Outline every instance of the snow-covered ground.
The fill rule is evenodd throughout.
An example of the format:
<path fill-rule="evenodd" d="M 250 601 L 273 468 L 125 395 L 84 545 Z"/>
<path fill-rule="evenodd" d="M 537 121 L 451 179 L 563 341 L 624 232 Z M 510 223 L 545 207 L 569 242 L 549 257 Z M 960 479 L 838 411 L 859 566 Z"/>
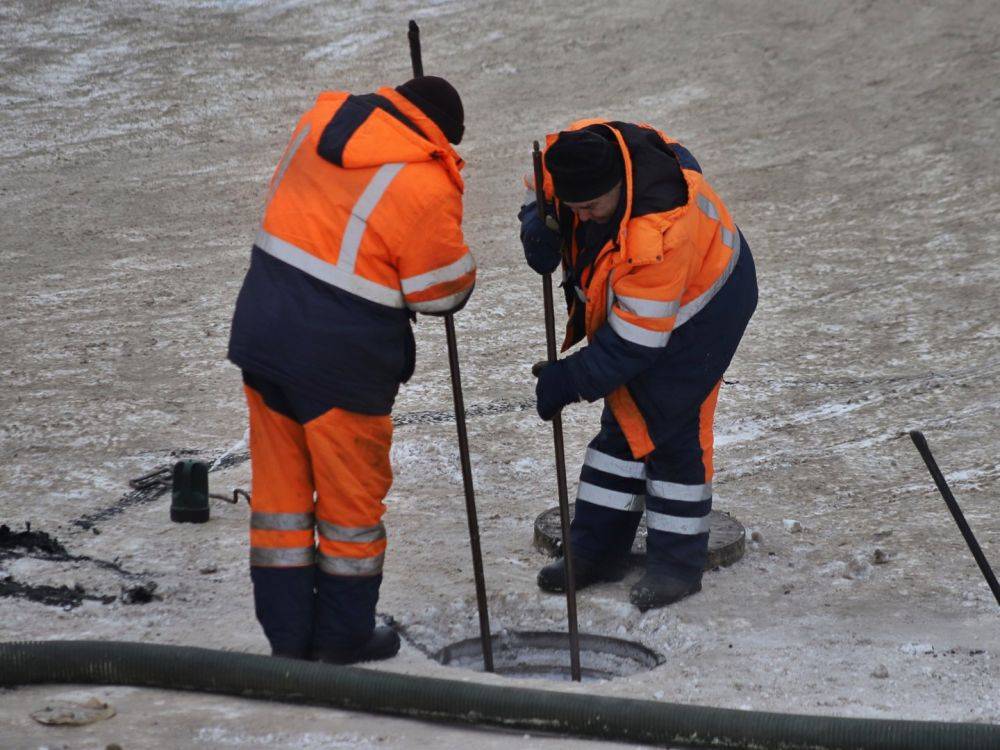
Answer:
<path fill-rule="evenodd" d="M 425 69 L 455 82 L 467 110 L 466 233 L 481 268 L 475 296 L 457 320 L 492 621 L 495 629 L 558 629 L 564 624 L 565 602 L 537 591 L 533 576 L 546 559 L 532 547 L 532 520 L 555 502 L 550 432 L 531 411 L 530 365 L 544 354 L 539 279 L 523 264 L 514 220 L 532 140 L 579 117 L 597 115 L 655 123 L 691 148 L 745 232 L 757 260 L 762 301 L 719 400 L 716 504 L 759 533 L 740 563 L 706 575 L 704 592 L 668 609 L 641 614 L 627 603 L 628 580 L 580 594 L 582 629 L 639 640 L 667 659 L 651 672 L 605 683 L 549 688 L 728 707 L 839 715 L 1000 722 L 1000 612 L 905 432 L 923 428 L 988 557 L 1000 568 L 1000 377 L 1000 223 L 1000 17 L 993 2 L 908 3 L 477 2 L 328 3 L 315 0 L 97 0 L 87 3 L 7 2 L 0 6 L 0 237 L 0 520 L 18 532 L 27 523 L 58 538 L 71 554 L 115 562 L 132 577 L 87 560 L 0 559 L 0 583 L 80 586 L 97 598 L 151 580 L 161 598 L 145 604 L 87 602 L 68 610 L 18 598 L 0 598 L 0 639 L 127 639 L 265 652 L 266 644 L 253 617 L 247 566 L 246 507 L 215 503 L 207 526 L 171 525 L 165 498 L 104 513 L 128 491 L 127 480 L 185 454 L 212 459 L 241 439 L 246 423 L 238 372 L 224 361 L 229 320 L 270 175 L 297 117 L 323 88 L 365 91 L 409 78 L 406 19 L 422 23 Z M 578 741 L 449 728 L 338 711 L 133 689 L 48 686 L 0 693 L 0 747 L 141 747 L 565 747 Z M 406 625 L 424 650 L 478 633 L 454 423 L 425 417 L 452 408 L 442 324 L 425 318 L 418 324 L 419 369 L 398 400 L 387 565 L 380 610 Z M 119 709 L 116 718 L 82 729 L 42 727 L 28 717 L 46 698 L 105 696 Z M 564 417 L 571 485 L 600 413 L 598 405 L 570 407 Z M 439 666 L 411 642 L 382 669 L 518 684 Z M 213 491 L 249 486 L 246 462 L 212 473 Z"/>

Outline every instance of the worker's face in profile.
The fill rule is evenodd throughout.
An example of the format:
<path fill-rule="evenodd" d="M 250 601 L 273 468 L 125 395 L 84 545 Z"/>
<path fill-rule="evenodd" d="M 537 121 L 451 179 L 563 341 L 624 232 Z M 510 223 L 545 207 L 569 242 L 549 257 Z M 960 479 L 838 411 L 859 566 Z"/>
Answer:
<path fill-rule="evenodd" d="M 582 202 L 567 202 L 563 204 L 571 209 L 580 221 L 592 221 L 599 224 L 609 223 L 616 210 L 619 202 L 622 186 L 620 181 L 616 186 L 606 193 L 596 198 Z"/>

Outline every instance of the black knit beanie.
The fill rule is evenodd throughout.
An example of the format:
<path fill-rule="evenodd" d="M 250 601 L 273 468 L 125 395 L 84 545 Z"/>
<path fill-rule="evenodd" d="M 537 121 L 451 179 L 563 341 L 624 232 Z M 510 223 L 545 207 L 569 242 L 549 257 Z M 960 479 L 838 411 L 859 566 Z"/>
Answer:
<path fill-rule="evenodd" d="M 445 79 L 434 76 L 423 76 L 412 79 L 397 87 L 396 91 L 415 105 L 439 127 L 449 142 L 456 145 L 461 142 L 464 132 L 464 112 L 461 99 L 455 88 Z"/>
<path fill-rule="evenodd" d="M 619 150 L 616 146 L 596 133 L 585 130 L 561 132 L 555 142 L 545 151 L 545 164 L 552 177 L 556 195 L 560 200 L 574 203 L 592 200 L 610 191 L 624 177 L 624 167 Z"/>

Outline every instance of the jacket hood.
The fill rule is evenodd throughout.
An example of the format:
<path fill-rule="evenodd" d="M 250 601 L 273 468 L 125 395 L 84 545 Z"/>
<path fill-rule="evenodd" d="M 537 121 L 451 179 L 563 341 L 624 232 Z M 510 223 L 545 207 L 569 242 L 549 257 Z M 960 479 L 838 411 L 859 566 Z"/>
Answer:
<path fill-rule="evenodd" d="M 436 161 L 446 170 L 454 183 L 462 190 L 463 182 L 459 173 L 464 163 L 448 141 L 438 126 L 417 107 L 391 88 L 382 87 L 375 94 L 355 95 L 342 92 L 323 92 L 318 98 L 318 102 L 339 102 L 339 107 L 322 132 L 317 149 L 322 157 L 345 169 L 371 168 L 390 163 L 412 163 Z"/>
<path fill-rule="evenodd" d="M 688 187 L 677 158 L 670 147 L 655 130 L 627 123 L 610 123 L 621 132 L 633 165 L 633 189 L 634 201 L 631 214 L 632 218 L 653 213 L 663 213 L 684 205 L 688 202 Z"/>

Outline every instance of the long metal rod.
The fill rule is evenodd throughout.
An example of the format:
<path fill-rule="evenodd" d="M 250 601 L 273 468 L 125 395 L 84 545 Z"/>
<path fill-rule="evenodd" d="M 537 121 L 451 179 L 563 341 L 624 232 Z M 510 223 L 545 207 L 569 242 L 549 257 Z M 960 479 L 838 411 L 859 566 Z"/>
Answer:
<path fill-rule="evenodd" d="M 444 318 L 445 323 L 454 403 L 469 532 L 474 574 L 484 666 L 486 672 L 494 672 L 492 645 L 477 514 L 465 417 L 465 410 L 453 315 L 448 313 Z"/>
<path fill-rule="evenodd" d="M 932 454 L 925 438 L 921 432 L 915 430 L 908 433 L 924 461 L 941 494 L 981 571 L 997 601 L 1000 605 L 1000 585 L 977 541 Z"/>
<path fill-rule="evenodd" d="M 417 24 L 414 20 L 410 20 L 408 26 L 408 36 L 413 74 L 414 78 L 423 76 L 423 69 L 419 28 Z"/>
<path fill-rule="evenodd" d="M 566 590 L 571 674 L 572 680 L 581 682 L 581 671 L 576 599 L 576 590 L 572 554 L 568 494 L 561 413 L 557 413 L 552 420 L 555 457 Z M 557 360 L 554 307 L 550 274 L 543 274 L 543 292 L 547 353 L 547 359 L 551 363 Z M 542 220 L 545 222 L 542 160 L 539 144 L 535 141 L 533 147 L 533 160 L 536 195 L 536 207 Z"/>
<path fill-rule="evenodd" d="M 452 388 L 464 489 L 478 610 L 484 667 L 485 672 L 494 672 L 493 654 L 478 522 L 465 417 L 466 417 L 453 314 L 449 313 L 444 316 Z M 411 19 L 408 26 L 408 36 L 413 75 L 418 78 L 423 75 L 423 70 L 419 26 Z"/>

